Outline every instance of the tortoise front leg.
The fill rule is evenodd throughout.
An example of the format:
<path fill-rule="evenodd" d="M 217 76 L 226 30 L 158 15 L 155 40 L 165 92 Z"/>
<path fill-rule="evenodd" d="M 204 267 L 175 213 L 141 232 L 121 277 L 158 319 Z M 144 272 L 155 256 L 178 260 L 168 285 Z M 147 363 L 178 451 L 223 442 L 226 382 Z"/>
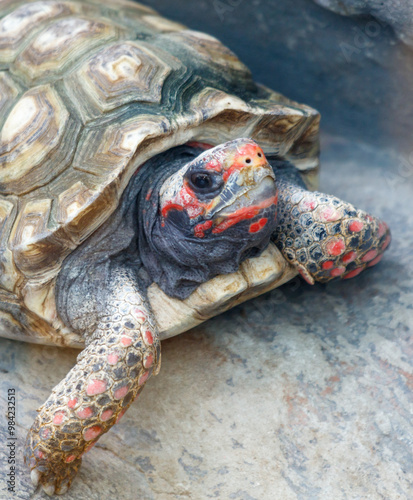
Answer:
<path fill-rule="evenodd" d="M 338 277 L 346 279 L 356 276 L 365 269 L 378 263 L 391 240 L 390 231 L 386 223 L 333 196 L 317 192 L 310 192 L 284 179 L 278 182 L 279 192 L 279 224 L 274 235 L 274 241 L 287 260 L 296 267 L 305 280 L 312 285 L 315 281 L 326 282 Z"/>
<path fill-rule="evenodd" d="M 32 480 L 35 485 L 40 484 L 47 494 L 64 493 L 70 485 L 80 466 L 82 455 L 94 445 L 101 435 L 107 432 L 121 417 L 140 392 L 153 371 L 160 368 L 160 345 L 152 316 L 144 298 L 137 288 L 133 275 L 124 269 L 117 269 L 113 272 L 112 287 L 108 295 L 107 315 L 101 318 L 90 342 L 77 358 L 77 363 L 68 374 L 53 390 L 51 395 L 42 407 L 27 437 L 25 453 L 25 461 L 30 467 Z"/>

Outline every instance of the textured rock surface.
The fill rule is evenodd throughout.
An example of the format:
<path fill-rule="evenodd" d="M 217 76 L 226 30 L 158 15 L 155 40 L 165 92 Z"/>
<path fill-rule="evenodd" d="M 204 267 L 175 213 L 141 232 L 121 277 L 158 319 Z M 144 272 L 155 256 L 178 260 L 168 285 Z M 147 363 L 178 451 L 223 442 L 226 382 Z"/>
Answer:
<path fill-rule="evenodd" d="M 318 4 L 342 15 L 371 15 L 379 20 L 391 25 L 400 39 L 409 45 L 413 47 L 413 5 L 411 0 L 387 0 L 384 2 L 381 0 L 313 0 Z"/>
<path fill-rule="evenodd" d="M 413 358 L 412 264 L 413 216 L 410 203 L 413 196 L 413 165 L 381 152 L 326 138 L 323 147 L 324 154 L 321 187 L 384 218 L 393 229 L 393 245 L 377 268 L 346 282 L 311 287 L 297 278 L 283 287 L 228 312 L 187 333 L 163 342 L 163 364 L 159 376 L 150 380 L 142 394 L 123 419 L 85 458 L 82 469 L 71 491 L 64 498 L 78 500 L 191 498 L 195 499 L 222 498 L 246 500 L 369 499 L 410 500 L 413 486 L 412 420 Z M 8 472 L 4 451 L 7 435 L 2 435 L 0 498 L 45 498 L 40 492 L 33 495 L 21 459 L 24 438 L 38 407 L 75 362 L 76 351 L 20 343 L 0 339 L 0 385 L 2 433 L 5 429 L 5 402 L 8 388 L 13 387 L 17 390 L 18 472 L 16 495 L 7 495 L 4 472 Z"/>

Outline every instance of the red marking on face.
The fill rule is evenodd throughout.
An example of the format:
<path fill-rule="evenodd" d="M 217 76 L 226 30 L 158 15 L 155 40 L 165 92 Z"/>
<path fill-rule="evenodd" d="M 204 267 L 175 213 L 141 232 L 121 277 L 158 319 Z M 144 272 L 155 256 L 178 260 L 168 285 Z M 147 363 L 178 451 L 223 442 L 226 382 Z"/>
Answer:
<path fill-rule="evenodd" d="M 259 231 L 264 228 L 268 221 L 268 219 L 266 218 L 262 218 L 256 223 L 254 223 L 250 225 L 249 232 L 251 233 L 255 233 Z"/>
<path fill-rule="evenodd" d="M 94 439 L 99 436 L 102 432 L 102 427 L 98 425 L 95 425 L 95 426 L 88 428 L 83 434 L 84 440 L 86 441 L 90 441 Z"/>
<path fill-rule="evenodd" d="M 114 393 L 114 398 L 118 400 L 124 398 L 128 392 L 129 390 L 129 386 L 127 385 L 117 389 Z"/>
<path fill-rule="evenodd" d="M 345 267 L 338 267 L 331 270 L 330 274 L 332 277 L 336 277 L 340 276 L 345 273 L 346 269 Z"/>
<path fill-rule="evenodd" d="M 101 380 L 92 380 L 87 387 L 86 392 L 88 396 L 92 396 L 95 395 L 100 394 L 106 391 L 107 387 L 107 385 L 105 381 Z"/>
<path fill-rule="evenodd" d="M 101 418 L 102 419 L 100 420 L 105 421 L 109 420 L 112 416 L 114 412 L 112 411 L 114 410 L 106 410 L 102 413 Z"/>
<path fill-rule="evenodd" d="M 152 354 L 149 354 L 149 355 L 145 357 L 143 364 L 144 367 L 148 369 L 153 365 L 154 358 Z"/>
<path fill-rule="evenodd" d="M 154 190 L 150 189 L 147 194 L 145 198 L 146 201 L 149 201 L 151 197 L 152 193 L 152 191 Z"/>
<path fill-rule="evenodd" d="M 222 171 L 222 166 L 218 159 L 213 159 L 205 165 L 205 168 L 208 170 L 213 170 L 219 173 L 220 172 Z"/>
<path fill-rule="evenodd" d="M 367 253 L 362 259 L 363 262 L 368 262 L 376 258 L 378 254 L 378 251 L 373 249 L 368 252 Z"/>
<path fill-rule="evenodd" d="M 68 405 L 69 408 L 73 409 L 77 405 L 78 401 L 75 397 L 74 399 L 69 400 Z"/>
<path fill-rule="evenodd" d="M 110 365 L 116 365 L 119 359 L 119 357 L 116 353 L 112 353 L 108 355 L 107 360 Z"/>
<path fill-rule="evenodd" d="M 315 199 L 313 197 L 307 196 L 300 202 L 300 209 L 304 211 L 312 211 L 315 209 L 317 204 Z"/>
<path fill-rule="evenodd" d="M 326 270 L 330 269 L 334 266 L 334 262 L 330 260 L 328 261 L 323 262 L 322 267 L 322 269 Z"/>
<path fill-rule="evenodd" d="M 146 382 L 149 377 L 149 372 L 145 372 L 139 379 L 138 381 L 138 385 L 142 385 Z"/>
<path fill-rule="evenodd" d="M 199 238 L 203 238 L 205 235 L 205 231 L 211 228 L 213 224 L 213 221 L 209 220 L 207 221 L 199 224 L 195 226 L 194 231 L 194 235 Z"/>
<path fill-rule="evenodd" d="M 126 409 L 123 409 L 119 414 L 116 420 L 116 423 L 118 423 L 121 419 L 125 413 L 126 411 Z"/>
<path fill-rule="evenodd" d="M 90 417 L 93 415 L 93 411 L 92 408 L 88 407 L 87 408 L 81 409 L 76 412 L 77 416 L 81 419 L 85 419 Z"/>
<path fill-rule="evenodd" d="M 375 259 L 368 263 L 367 267 L 371 267 L 377 264 L 382 260 L 383 256 L 383 254 L 380 255 L 375 258 Z"/>
<path fill-rule="evenodd" d="M 170 210 L 174 210 L 183 211 L 183 207 L 180 205 L 175 203 L 169 202 L 168 201 L 162 209 L 162 217 L 165 218 L 166 218 Z"/>
<path fill-rule="evenodd" d="M 389 245 L 391 241 L 391 237 L 392 236 L 388 235 L 385 240 L 381 248 L 384 251 Z"/>
<path fill-rule="evenodd" d="M 333 256 L 337 256 L 341 255 L 344 251 L 346 247 L 345 248 L 345 243 L 343 239 L 337 239 L 335 240 L 329 241 L 326 246 L 326 249 L 329 254 Z"/>
<path fill-rule="evenodd" d="M 264 154 L 262 150 L 259 146 L 255 144 L 248 143 L 237 149 L 233 156 L 232 162 L 230 167 L 224 172 L 223 176 L 223 180 L 226 182 L 232 173 L 236 171 L 239 171 L 244 168 L 250 166 L 255 165 L 257 166 L 266 164 L 266 160 Z"/>
<path fill-rule="evenodd" d="M 66 463 L 69 463 L 74 461 L 77 457 L 75 455 L 72 455 L 68 456 L 65 460 Z"/>
<path fill-rule="evenodd" d="M 129 337 L 124 336 L 124 337 L 121 338 L 121 341 L 120 341 L 123 346 L 127 347 L 131 345 L 132 343 L 132 339 Z"/>
<path fill-rule="evenodd" d="M 360 232 L 363 228 L 364 227 L 364 223 L 360 221 L 352 221 L 349 225 L 349 230 L 352 232 Z"/>
<path fill-rule="evenodd" d="M 185 180 L 182 188 L 179 194 L 179 200 L 182 204 L 183 209 L 185 209 L 188 215 L 191 219 L 197 217 L 205 212 L 205 204 L 201 203 L 200 202 L 194 192 L 191 188 L 186 180 Z"/>
<path fill-rule="evenodd" d="M 212 230 L 212 233 L 220 233 L 224 231 L 230 227 L 244 220 L 253 218 L 258 215 L 261 210 L 270 206 L 277 203 L 278 195 L 276 195 L 273 197 L 263 201 L 259 204 L 251 207 L 244 207 L 235 211 L 233 214 L 228 215 L 226 219 Z"/>
<path fill-rule="evenodd" d="M 341 217 L 339 212 L 334 209 L 334 208 L 330 206 L 326 206 L 321 209 L 319 213 L 320 219 L 322 221 L 328 222 L 332 222 L 336 221 Z"/>
<path fill-rule="evenodd" d="M 357 268 L 350 272 L 346 274 L 343 278 L 344 279 L 349 279 L 354 277 L 360 274 L 363 270 L 363 268 L 359 267 L 361 268 Z"/>
<path fill-rule="evenodd" d="M 356 252 L 352 251 L 342 257 L 342 262 L 346 264 L 348 264 L 354 261 L 357 257 L 357 256 Z"/>
<path fill-rule="evenodd" d="M 151 345 L 153 344 L 153 335 L 151 331 L 149 330 L 148 330 L 144 332 L 143 337 L 144 340 L 146 344 Z"/>
<path fill-rule="evenodd" d="M 65 414 L 63 412 L 59 412 L 55 414 L 53 420 L 53 424 L 58 425 L 62 424 L 65 418 Z"/>

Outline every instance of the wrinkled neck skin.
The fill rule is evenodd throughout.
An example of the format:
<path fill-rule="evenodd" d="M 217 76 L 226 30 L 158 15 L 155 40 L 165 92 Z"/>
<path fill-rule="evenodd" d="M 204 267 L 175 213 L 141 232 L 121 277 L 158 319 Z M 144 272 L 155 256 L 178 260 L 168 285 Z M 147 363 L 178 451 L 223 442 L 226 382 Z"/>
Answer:
<path fill-rule="evenodd" d="M 188 297 L 200 284 L 218 275 L 236 271 L 242 261 L 251 256 L 259 255 L 267 246 L 276 225 L 274 206 L 272 221 L 253 241 L 244 227 L 252 221 L 242 222 L 211 238 L 198 238 L 190 231 L 186 212 L 175 211 L 165 220 L 160 212 L 159 195 L 162 185 L 172 175 L 203 152 L 201 148 L 181 146 L 161 154 L 146 162 L 131 179 L 119 206 L 110 219 L 64 261 L 56 286 L 56 299 L 58 312 L 67 326 L 80 333 L 87 334 L 93 332 L 100 317 L 105 315 L 106 293 L 114 267 L 123 266 L 133 269 L 143 292 L 154 281 L 166 294 L 181 299 Z"/>

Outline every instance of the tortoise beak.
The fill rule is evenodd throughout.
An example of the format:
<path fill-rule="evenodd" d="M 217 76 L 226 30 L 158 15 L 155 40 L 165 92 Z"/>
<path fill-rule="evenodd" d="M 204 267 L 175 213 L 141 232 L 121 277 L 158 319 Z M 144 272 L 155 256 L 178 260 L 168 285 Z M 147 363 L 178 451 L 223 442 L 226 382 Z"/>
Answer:
<path fill-rule="evenodd" d="M 268 206 L 276 202 L 276 191 L 275 176 L 271 167 L 267 164 L 253 165 L 243 168 L 240 170 L 234 170 L 230 175 L 223 190 L 212 202 L 205 213 L 206 219 L 212 219 L 219 224 L 224 218 L 231 217 L 233 214 L 242 209 L 258 207 L 262 205 Z"/>

